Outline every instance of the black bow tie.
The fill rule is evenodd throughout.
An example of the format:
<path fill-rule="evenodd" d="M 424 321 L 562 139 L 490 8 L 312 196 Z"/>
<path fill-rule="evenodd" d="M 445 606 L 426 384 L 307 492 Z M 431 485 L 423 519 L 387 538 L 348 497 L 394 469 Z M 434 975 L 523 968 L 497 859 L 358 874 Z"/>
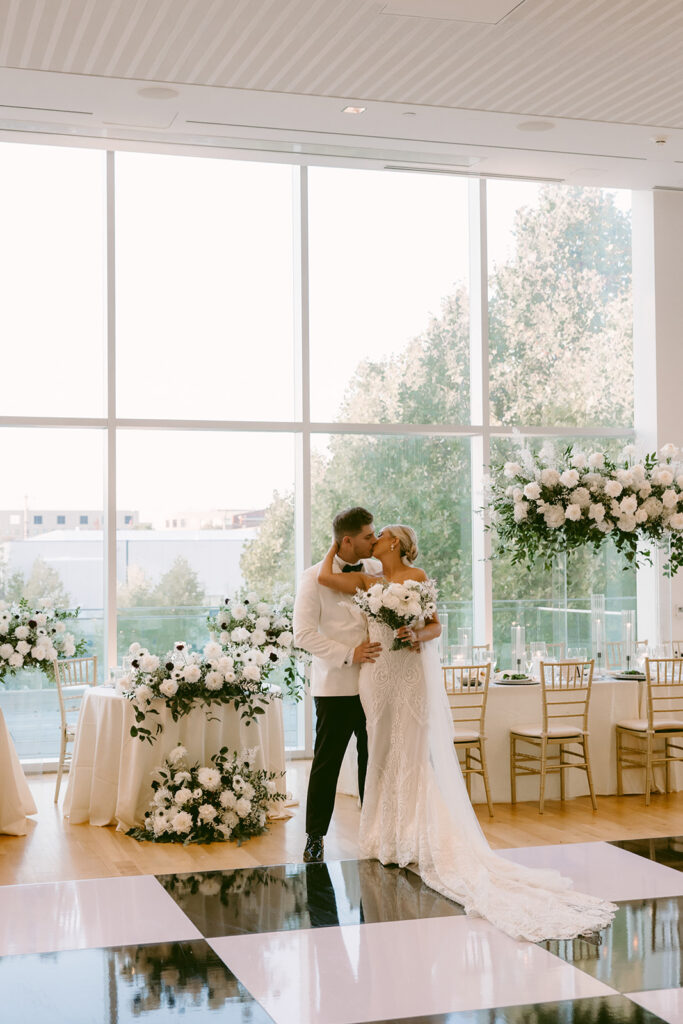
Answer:
<path fill-rule="evenodd" d="M 363 572 L 363 563 L 352 564 L 354 565 L 346 564 L 342 567 L 342 573 L 355 572 Z"/>

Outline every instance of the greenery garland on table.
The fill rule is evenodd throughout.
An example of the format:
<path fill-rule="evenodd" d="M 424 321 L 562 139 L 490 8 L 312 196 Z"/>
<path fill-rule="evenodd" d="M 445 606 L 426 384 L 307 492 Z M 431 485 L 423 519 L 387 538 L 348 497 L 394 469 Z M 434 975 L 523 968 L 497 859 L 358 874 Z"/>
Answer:
<path fill-rule="evenodd" d="M 77 618 L 80 609 L 53 608 L 48 605 L 38 609 L 34 608 L 25 598 L 8 605 L 4 602 L 0 602 L 0 681 L 4 682 L 7 675 L 13 676 L 21 669 L 40 668 L 50 680 L 54 681 L 53 660 L 61 657 L 66 658 L 83 655 L 87 649 L 87 641 L 82 638 L 76 639 L 74 635 L 66 630 L 66 621 Z"/>
<path fill-rule="evenodd" d="M 619 461 L 600 451 L 575 451 L 573 445 L 567 445 L 558 456 L 548 441 L 537 454 L 525 445 L 519 449 L 518 460 L 492 464 L 488 509 L 496 536 L 494 555 L 511 554 L 513 563 L 523 563 L 529 569 L 541 559 L 548 570 L 559 555 L 590 543 L 596 551 L 609 537 L 631 566 L 652 561 L 652 548 L 667 549 L 668 559 L 662 570 L 666 576 L 673 576 L 683 564 L 683 464 L 680 451 L 672 444 L 665 445 L 660 451 L 637 459 L 635 446 L 626 446 Z"/>
<path fill-rule="evenodd" d="M 263 668 L 269 671 L 278 666 L 284 666 L 284 682 L 286 691 L 296 702 L 302 699 L 305 687 L 305 667 L 311 660 L 309 653 L 293 646 L 293 596 L 285 595 L 271 603 L 263 601 L 256 592 L 225 599 L 216 616 L 208 616 L 207 623 L 226 652 L 239 659 L 244 645 L 262 652 L 265 659 Z"/>
<path fill-rule="evenodd" d="M 267 831 L 266 821 L 268 811 L 274 802 L 286 800 L 285 794 L 278 792 L 276 780 L 284 774 L 252 767 L 255 749 L 231 754 L 226 746 L 210 758 L 211 766 L 187 765 L 187 749 L 178 745 L 167 755 L 152 784 L 154 795 L 151 808 L 146 812 L 144 827 L 130 829 L 127 834 L 137 839 L 158 842 L 206 843 L 236 839 L 239 845 L 244 840 Z"/>
<path fill-rule="evenodd" d="M 173 649 L 160 658 L 137 643 L 130 644 L 131 669 L 118 683 L 118 688 L 133 706 L 136 724 L 130 728 L 130 735 L 151 743 L 162 731 L 162 724 L 157 720 L 154 737 L 147 723 L 151 723 L 150 715 L 159 716 L 159 703 L 163 701 L 175 722 L 187 714 L 196 706 L 233 705 L 248 725 L 258 716 L 265 714 L 265 707 L 272 699 L 282 696 L 277 690 L 273 691 L 266 681 L 267 673 L 263 671 L 265 658 L 258 649 L 242 646 L 238 656 L 230 656 L 216 642 L 209 642 L 201 653 L 193 651 L 186 642 L 176 642 Z"/>

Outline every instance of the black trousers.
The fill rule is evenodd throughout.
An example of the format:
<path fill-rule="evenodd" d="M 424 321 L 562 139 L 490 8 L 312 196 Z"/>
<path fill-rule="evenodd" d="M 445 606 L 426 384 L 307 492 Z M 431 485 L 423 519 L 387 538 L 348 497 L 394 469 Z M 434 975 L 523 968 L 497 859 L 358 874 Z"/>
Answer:
<path fill-rule="evenodd" d="M 364 789 L 368 754 L 366 724 L 360 698 L 355 696 L 315 697 L 316 717 L 316 734 L 314 754 L 308 787 L 306 811 L 306 830 L 309 835 L 326 835 L 333 812 L 338 776 L 347 746 L 352 734 L 356 736 L 358 755 L 358 779 L 359 793 L 362 801 Z"/>

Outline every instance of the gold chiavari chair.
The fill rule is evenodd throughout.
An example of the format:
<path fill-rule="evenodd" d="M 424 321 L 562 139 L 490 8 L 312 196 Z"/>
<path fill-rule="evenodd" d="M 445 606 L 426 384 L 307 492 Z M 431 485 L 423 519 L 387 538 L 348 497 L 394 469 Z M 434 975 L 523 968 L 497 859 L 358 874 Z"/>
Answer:
<path fill-rule="evenodd" d="M 623 641 L 605 641 L 605 668 L 614 670 L 624 668 L 624 645 Z M 635 651 L 637 655 L 645 653 L 648 645 L 648 640 L 635 640 Z"/>
<path fill-rule="evenodd" d="M 645 801 L 648 806 L 654 784 L 654 768 L 664 764 L 665 774 L 665 791 L 670 792 L 670 763 L 683 760 L 683 746 L 679 744 L 683 739 L 683 658 L 645 659 L 645 663 L 646 687 L 646 718 L 620 721 L 616 726 L 617 762 L 617 794 L 623 795 L 623 767 L 645 769 Z"/>
<path fill-rule="evenodd" d="M 547 660 L 563 660 L 565 657 L 565 646 L 564 642 L 546 643 Z"/>
<path fill-rule="evenodd" d="M 493 813 L 485 748 L 485 720 L 491 669 L 491 662 L 481 665 L 465 665 L 443 666 L 443 677 L 454 726 L 454 745 L 457 752 L 464 751 L 465 759 L 461 765 L 468 793 L 471 798 L 471 776 L 475 774 L 482 777 L 484 785 L 489 815 L 493 818 Z"/>
<path fill-rule="evenodd" d="M 97 656 L 90 657 L 56 660 L 52 662 L 58 694 L 61 722 L 61 736 L 59 760 L 54 800 L 57 803 L 64 769 L 71 762 L 71 754 L 66 748 L 75 738 L 76 720 L 86 687 L 97 683 Z"/>
<path fill-rule="evenodd" d="M 588 718 L 594 661 L 582 661 L 540 662 L 542 708 L 542 723 L 519 726 L 510 732 L 510 758 L 511 802 L 516 803 L 516 776 L 540 775 L 539 813 L 543 813 L 544 807 L 546 776 L 549 772 L 559 772 L 561 800 L 565 800 L 565 773 L 567 769 L 580 769 L 586 773 L 593 810 L 597 810 L 588 746 Z M 556 746 L 560 749 L 557 754 L 549 753 L 549 749 Z M 580 750 L 568 749 L 578 746 Z"/>

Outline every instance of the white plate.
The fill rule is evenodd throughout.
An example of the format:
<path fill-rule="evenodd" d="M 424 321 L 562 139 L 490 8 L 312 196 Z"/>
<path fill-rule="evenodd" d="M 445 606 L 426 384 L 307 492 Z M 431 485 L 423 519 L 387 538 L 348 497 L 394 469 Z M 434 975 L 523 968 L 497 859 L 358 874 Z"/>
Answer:
<path fill-rule="evenodd" d="M 643 681 L 647 678 L 644 673 L 626 673 L 623 671 L 614 671 L 610 670 L 606 674 L 614 679 L 626 681 L 630 680 Z"/>
<path fill-rule="evenodd" d="M 539 680 L 528 677 L 514 679 L 510 678 L 504 679 L 501 674 L 494 677 L 494 683 L 501 685 L 539 685 Z"/>

